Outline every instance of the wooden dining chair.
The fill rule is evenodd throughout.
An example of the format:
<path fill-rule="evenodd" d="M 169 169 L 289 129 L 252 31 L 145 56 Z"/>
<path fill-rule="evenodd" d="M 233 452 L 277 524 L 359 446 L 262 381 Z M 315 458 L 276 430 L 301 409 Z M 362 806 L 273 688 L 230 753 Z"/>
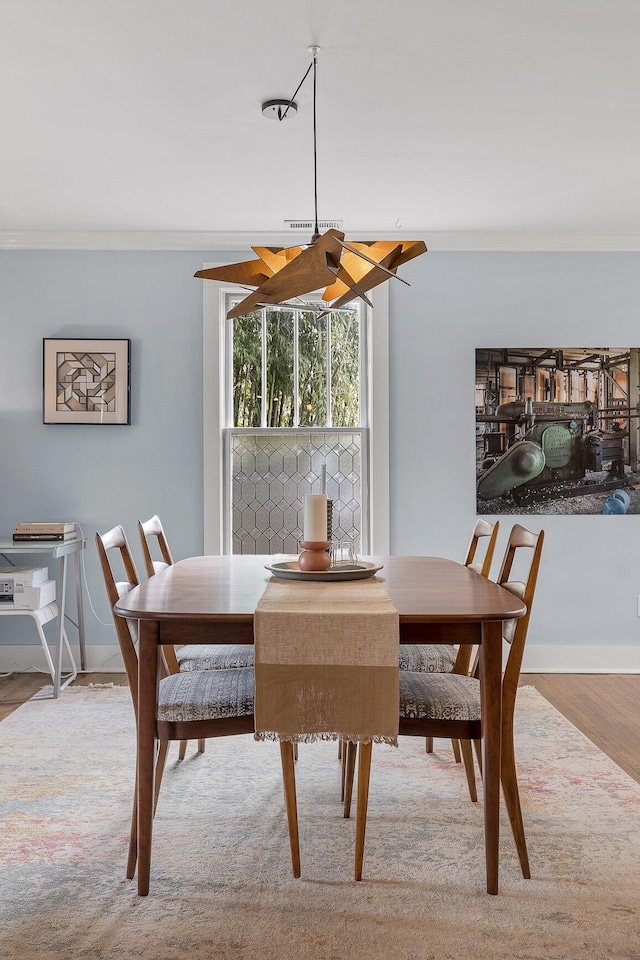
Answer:
<path fill-rule="evenodd" d="M 506 805 L 523 875 L 531 878 L 518 788 L 514 742 L 514 715 L 518 683 L 535 591 L 545 532 L 533 533 L 516 523 L 511 530 L 497 583 L 523 600 L 527 610 L 525 617 L 503 623 L 503 638 L 510 645 L 502 682 L 502 734 L 501 781 Z M 454 737 L 470 745 L 471 741 L 479 742 L 482 738 L 480 692 L 478 677 L 459 674 L 441 674 L 400 671 L 400 736 L 443 736 Z M 523 553 L 530 559 L 525 580 L 511 580 L 513 565 L 518 554 L 518 564 Z"/>
<path fill-rule="evenodd" d="M 399 648 L 399 670 L 423 673 L 469 675 L 474 648 L 462 644 L 458 649 L 448 644 L 425 644 L 417 642 L 401 644 Z M 495 550 L 500 522 L 491 523 L 479 517 L 475 525 L 463 564 L 488 579 Z M 350 814 L 352 789 L 357 751 L 355 744 L 341 743 L 339 745 L 339 757 L 342 761 L 341 796 L 344 807 L 344 816 L 348 818 Z M 451 742 L 455 760 L 458 764 L 463 761 L 471 800 L 477 800 L 474 763 L 471 743 L 453 738 Z M 427 753 L 433 753 L 433 737 L 426 736 L 425 747 Z M 486 541 L 483 558 L 477 561 L 476 557 L 481 541 Z M 419 624 L 414 629 L 418 637 L 421 628 Z"/>
<path fill-rule="evenodd" d="M 138 527 L 147 577 L 150 577 L 173 564 L 173 557 L 159 516 L 155 515 L 148 520 L 138 522 Z M 150 541 L 154 537 L 161 554 L 162 560 L 153 560 Z"/>
<path fill-rule="evenodd" d="M 249 644 L 215 644 L 207 645 L 187 644 L 175 650 L 176 672 L 254 667 L 254 647 Z M 173 557 L 159 516 L 155 515 L 146 521 L 138 521 L 138 527 L 147 575 L 149 578 L 174 563 Z M 152 538 L 156 538 L 162 557 L 161 561 L 152 559 Z"/>
<path fill-rule="evenodd" d="M 399 669 L 419 672 L 469 674 L 473 649 L 464 645 L 458 648 L 448 644 L 426 644 L 414 642 L 401 644 L 399 648 Z M 463 564 L 486 578 L 489 576 L 499 529 L 499 520 L 492 524 L 479 517 L 474 528 Z M 351 798 L 347 795 L 355 767 L 356 749 L 341 741 L 338 746 L 338 756 L 342 761 L 341 798 L 345 805 L 345 817 L 350 807 Z M 468 752 L 468 745 L 461 746 L 455 738 L 451 743 L 457 764 L 464 760 L 470 793 L 474 799 L 475 783 L 473 768 L 473 759 Z M 484 558 L 476 560 L 479 544 L 486 539 Z M 428 737 L 425 743 L 426 753 L 433 753 L 433 738 Z M 416 624 L 415 631 L 417 640 L 421 628 Z"/>
<path fill-rule="evenodd" d="M 399 670 L 405 671 L 467 675 L 470 671 L 473 649 L 467 645 L 461 645 L 458 649 L 448 644 L 425 644 L 417 642 L 401 644 L 399 648 Z M 480 517 L 475 524 L 464 562 L 466 566 L 488 579 L 494 554 L 499 528 L 499 520 L 492 524 Z M 344 817 L 350 817 L 351 795 L 357 752 L 355 744 L 339 741 L 338 756 L 342 762 L 341 797 L 344 807 Z M 451 743 L 456 763 L 463 761 L 471 800 L 477 800 L 474 765 L 471 744 L 466 741 L 460 742 L 454 738 Z M 479 544 L 486 539 L 486 545 L 483 560 L 476 560 Z M 427 753 L 433 753 L 433 737 L 425 737 L 425 748 Z M 421 627 L 417 624 L 414 631 L 419 635 Z"/>
<path fill-rule="evenodd" d="M 430 673 L 468 673 L 471 653 L 469 649 L 462 648 L 456 651 L 454 646 L 447 644 L 431 644 L 412 643 L 400 645 L 399 670 Z M 499 529 L 499 520 L 492 524 L 480 517 L 475 525 L 465 559 L 465 565 L 485 578 L 489 575 Z M 481 562 L 475 560 L 480 541 L 487 539 L 484 557 Z"/>
<path fill-rule="evenodd" d="M 156 763 L 155 800 L 157 804 L 169 741 L 182 741 L 240 734 L 253 734 L 254 672 L 252 667 L 171 673 L 165 659 L 159 686 L 156 724 L 159 747 Z M 101 535 L 96 532 L 96 542 L 107 592 L 137 720 L 138 710 L 138 665 L 136 623 L 118 616 L 113 611 L 114 604 L 140 582 L 125 533 L 120 525 Z M 135 789 L 126 877 L 131 880 L 134 876 L 137 859 L 137 791 Z M 120 582 L 115 578 L 111 557 L 119 555 L 126 579 Z M 163 657 L 168 648 L 162 647 Z"/>

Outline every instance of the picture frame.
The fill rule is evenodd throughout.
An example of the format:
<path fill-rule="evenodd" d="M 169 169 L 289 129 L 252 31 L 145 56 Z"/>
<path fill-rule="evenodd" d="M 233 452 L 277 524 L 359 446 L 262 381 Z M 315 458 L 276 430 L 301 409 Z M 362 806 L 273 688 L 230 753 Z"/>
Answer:
<path fill-rule="evenodd" d="M 640 448 L 637 419 L 640 406 L 640 346 L 558 346 L 546 343 L 536 347 L 507 346 L 475 348 L 475 401 L 476 511 L 479 516 L 524 514 L 547 515 L 637 514 L 640 473 Z"/>
<path fill-rule="evenodd" d="M 107 424 L 130 425 L 130 339 L 89 338 L 85 339 L 43 338 L 43 424 Z"/>

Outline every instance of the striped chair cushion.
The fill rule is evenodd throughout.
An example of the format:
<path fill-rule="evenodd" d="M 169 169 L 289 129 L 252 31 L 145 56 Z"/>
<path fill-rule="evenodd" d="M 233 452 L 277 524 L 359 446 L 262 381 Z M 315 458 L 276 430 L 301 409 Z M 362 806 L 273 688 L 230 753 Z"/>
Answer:
<path fill-rule="evenodd" d="M 453 674 L 418 673 L 400 670 L 400 719 L 463 720 L 475 721 L 481 718 L 480 688 L 479 681 L 475 678 Z"/>
<path fill-rule="evenodd" d="M 204 720 L 248 716 L 254 713 L 254 672 L 251 667 L 172 674 L 160 681 L 158 699 L 158 720 L 171 722 Z"/>
<path fill-rule="evenodd" d="M 249 644 L 239 645 L 208 645 L 188 644 L 176 650 L 176 656 L 181 672 L 253 667 L 254 663 L 254 646 Z"/>
<path fill-rule="evenodd" d="M 428 673 L 450 673 L 454 667 L 457 651 L 455 647 L 445 644 L 401 644 L 399 648 L 399 667 L 401 671 L 410 671 Z"/>

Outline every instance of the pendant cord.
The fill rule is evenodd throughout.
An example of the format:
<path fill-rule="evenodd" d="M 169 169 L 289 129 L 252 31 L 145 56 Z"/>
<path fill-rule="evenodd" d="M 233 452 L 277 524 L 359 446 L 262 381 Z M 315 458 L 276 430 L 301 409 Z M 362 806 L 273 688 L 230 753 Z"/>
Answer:
<path fill-rule="evenodd" d="M 308 68 L 298 86 L 293 94 L 289 100 L 287 107 L 283 114 L 278 116 L 279 122 L 283 121 L 286 117 L 291 105 L 294 103 L 297 94 L 301 88 L 309 73 L 314 65 L 315 61 L 315 56 L 314 59 Z"/>
<path fill-rule="evenodd" d="M 312 65 L 313 65 L 313 148 L 314 168 L 314 199 L 315 225 L 312 243 L 319 238 L 318 217 L 318 201 L 317 178 L 317 134 L 316 111 L 316 88 L 317 66 L 317 59 L 314 54 Z"/>
<path fill-rule="evenodd" d="M 316 112 L 317 78 L 317 53 L 318 47 L 312 47 L 313 55 L 312 60 L 303 77 L 291 98 L 290 98 L 287 106 L 282 115 L 278 114 L 278 118 L 280 122 L 286 118 L 289 110 L 312 68 L 313 68 L 313 153 L 314 175 L 314 233 L 311 240 L 312 244 L 320 237 L 318 221 L 318 202 L 317 179 L 317 116 Z"/>

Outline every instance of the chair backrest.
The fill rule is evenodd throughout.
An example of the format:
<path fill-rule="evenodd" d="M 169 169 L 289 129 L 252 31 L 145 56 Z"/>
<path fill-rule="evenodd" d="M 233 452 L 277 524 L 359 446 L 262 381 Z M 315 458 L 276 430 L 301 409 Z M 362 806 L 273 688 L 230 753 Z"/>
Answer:
<path fill-rule="evenodd" d="M 499 529 L 499 520 L 492 524 L 480 517 L 476 523 L 470 542 L 465 561 L 465 566 L 469 567 L 486 578 L 488 578 L 494 553 Z M 480 539 L 488 538 L 485 554 L 482 562 L 475 562 L 474 560 Z"/>
<path fill-rule="evenodd" d="M 479 517 L 474 528 L 464 564 L 482 576 L 488 578 L 494 554 L 499 528 L 499 520 L 492 524 Z M 466 675 L 474 672 L 477 662 L 478 650 L 467 644 L 461 644 L 458 649 L 452 673 Z M 476 553 L 480 540 L 487 538 L 487 543 L 484 558 L 481 562 L 475 562 Z"/>
<path fill-rule="evenodd" d="M 121 525 L 117 525 L 103 535 L 96 533 L 96 543 L 114 623 L 132 697 L 135 711 L 137 716 L 138 664 L 138 659 L 135 645 L 137 641 L 135 621 L 130 621 L 116 615 L 112 608 L 119 599 L 140 583 L 139 578 L 124 530 Z M 109 553 L 111 551 L 119 551 L 126 578 L 126 581 L 116 581 Z"/>
<path fill-rule="evenodd" d="M 515 704 L 518 683 L 535 591 L 544 539 L 544 530 L 536 534 L 515 523 L 511 531 L 497 582 L 522 600 L 527 609 L 523 617 L 516 620 L 505 621 L 503 625 L 503 637 L 511 645 L 503 679 L 503 710 L 512 709 Z M 509 580 L 516 555 L 521 550 L 531 550 L 528 572 L 524 581 Z"/>
<path fill-rule="evenodd" d="M 138 526 L 147 576 L 150 577 L 174 563 L 162 524 L 159 517 L 155 515 L 145 522 L 139 521 Z M 152 536 L 156 538 L 163 560 L 152 560 L 150 540 Z"/>

